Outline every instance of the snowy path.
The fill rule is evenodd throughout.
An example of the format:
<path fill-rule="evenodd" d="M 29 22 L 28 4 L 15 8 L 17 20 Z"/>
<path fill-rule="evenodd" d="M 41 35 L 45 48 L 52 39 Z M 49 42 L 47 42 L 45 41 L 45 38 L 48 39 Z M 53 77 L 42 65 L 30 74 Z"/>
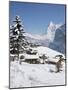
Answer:
<path fill-rule="evenodd" d="M 19 65 L 18 62 L 14 61 L 16 62 L 11 62 L 10 71 L 10 84 L 11 88 L 23 87 L 27 87 L 42 86 L 57 85 L 64 85 L 65 83 L 65 71 L 64 70 L 59 73 L 54 73 L 56 72 L 51 73 L 50 70 L 53 69 L 51 70 L 55 71 L 55 66 L 54 65 L 42 64 L 30 64 L 22 63 L 22 65 Z"/>

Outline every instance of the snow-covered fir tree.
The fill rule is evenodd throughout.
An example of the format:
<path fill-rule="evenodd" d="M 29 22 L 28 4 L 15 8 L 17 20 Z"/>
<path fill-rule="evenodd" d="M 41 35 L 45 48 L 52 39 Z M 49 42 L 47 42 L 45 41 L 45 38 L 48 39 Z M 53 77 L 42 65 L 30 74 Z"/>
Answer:
<path fill-rule="evenodd" d="M 27 44 L 27 42 L 24 35 L 25 31 L 24 33 L 24 27 L 21 22 L 23 21 L 21 21 L 19 16 L 16 16 L 15 20 L 12 22 L 15 24 L 10 27 L 10 54 L 17 54 L 17 55 L 19 59 L 19 54 L 24 52 L 25 48 L 25 47 Z"/>

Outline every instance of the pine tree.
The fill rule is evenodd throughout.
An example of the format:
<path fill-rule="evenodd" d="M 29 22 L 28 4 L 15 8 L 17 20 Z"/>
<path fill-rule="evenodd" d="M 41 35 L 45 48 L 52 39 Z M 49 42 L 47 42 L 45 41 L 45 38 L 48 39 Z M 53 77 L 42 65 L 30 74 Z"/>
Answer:
<path fill-rule="evenodd" d="M 25 31 L 24 33 L 24 28 L 22 24 L 21 23 L 20 17 L 18 16 L 17 15 L 14 21 L 12 22 L 15 24 L 10 27 L 10 54 L 17 54 L 18 55 L 18 59 L 19 59 L 19 55 L 21 52 L 22 54 L 25 48 L 25 45 L 27 45 L 27 42 L 24 35 Z"/>

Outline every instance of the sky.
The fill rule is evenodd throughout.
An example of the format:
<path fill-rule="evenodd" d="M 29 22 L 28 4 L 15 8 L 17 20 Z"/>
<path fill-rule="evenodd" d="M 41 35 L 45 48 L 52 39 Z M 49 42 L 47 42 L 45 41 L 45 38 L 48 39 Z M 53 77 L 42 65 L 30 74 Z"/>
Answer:
<path fill-rule="evenodd" d="M 56 24 L 60 24 L 58 23 L 65 24 L 65 5 L 61 4 L 63 5 L 57 4 L 47 4 L 33 3 L 19 2 L 14 1 L 10 1 L 9 8 L 9 24 L 12 24 L 12 22 L 17 14 L 18 15 L 19 15 L 21 19 L 24 26 L 24 31 L 29 33 L 38 34 L 43 34 L 47 32 L 47 28 L 49 24 L 51 21 L 55 23 Z"/>

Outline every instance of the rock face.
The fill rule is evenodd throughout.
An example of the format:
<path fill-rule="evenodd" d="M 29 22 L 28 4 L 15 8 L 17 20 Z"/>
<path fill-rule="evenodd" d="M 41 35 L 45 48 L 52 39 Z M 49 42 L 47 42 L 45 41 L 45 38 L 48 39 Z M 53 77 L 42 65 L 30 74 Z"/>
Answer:
<path fill-rule="evenodd" d="M 66 28 L 65 30 L 65 24 L 61 26 L 56 30 L 55 35 L 53 42 L 52 41 L 49 45 L 49 48 L 56 50 L 62 53 L 65 53 L 65 43 L 66 39 L 65 41 L 66 33 L 65 35 L 66 30 L 65 32 Z"/>

